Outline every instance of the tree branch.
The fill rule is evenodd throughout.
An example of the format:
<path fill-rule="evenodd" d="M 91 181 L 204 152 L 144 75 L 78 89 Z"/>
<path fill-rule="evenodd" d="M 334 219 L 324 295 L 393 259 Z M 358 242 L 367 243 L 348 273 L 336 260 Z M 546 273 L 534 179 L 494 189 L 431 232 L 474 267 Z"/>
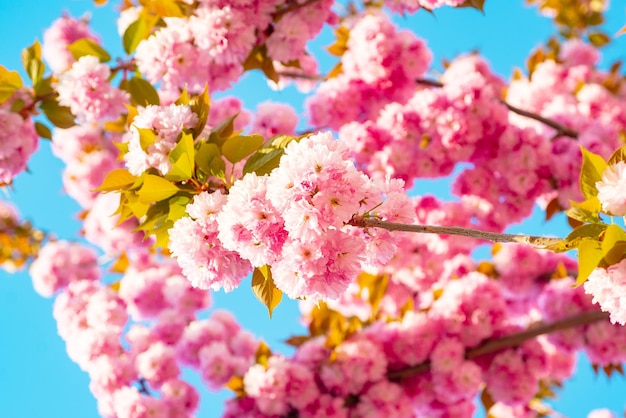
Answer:
<path fill-rule="evenodd" d="M 298 3 L 297 1 L 293 1 L 292 4 L 284 8 L 279 10 L 272 14 L 273 18 L 277 20 L 281 18 L 286 14 L 299 9 L 303 8 L 307 6 L 315 3 L 320 0 L 308 0 L 302 3 Z"/>
<path fill-rule="evenodd" d="M 563 238 L 512 234 L 490 232 L 466 228 L 458 227 L 404 224 L 388 222 L 369 217 L 354 217 L 349 224 L 363 228 L 374 227 L 385 229 L 391 231 L 400 231 L 431 234 L 462 236 L 486 240 L 493 242 L 530 244 L 536 248 L 543 248 L 563 241 Z"/>
<path fill-rule="evenodd" d="M 557 136 L 565 136 L 577 139 L 579 134 L 578 132 L 566 126 L 555 121 L 529 111 L 521 109 L 510 104 L 503 100 L 499 101 L 506 106 L 508 110 L 519 115 L 538 121 L 556 130 L 557 132 Z M 444 84 L 436 80 L 424 79 L 416 79 L 417 84 L 433 87 L 444 87 Z"/>
<path fill-rule="evenodd" d="M 313 75 L 300 73 L 293 71 L 278 71 L 277 74 L 281 77 L 285 77 L 290 78 L 307 80 L 314 81 L 324 81 L 327 79 L 326 78 L 320 75 Z"/>
<path fill-rule="evenodd" d="M 555 332 L 580 326 L 592 324 L 609 318 L 609 314 L 605 312 L 593 310 L 576 314 L 551 323 L 545 323 L 541 322 L 531 326 L 526 330 L 499 338 L 488 340 L 476 347 L 466 351 L 465 358 L 469 360 L 481 356 L 497 352 L 509 348 L 517 347 L 525 342 L 538 336 Z M 391 380 L 399 381 L 406 378 L 416 376 L 428 372 L 431 366 L 430 360 L 418 365 L 409 367 L 402 369 L 388 372 L 387 377 Z"/>
<path fill-rule="evenodd" d="M 578 132 L 568 127 L 550 119 L 543 117 L 542 116 L 516 107 L 508 103 L 501 99 L 501 103 L 505 105 L 509 110 L 517 114 L 540 122 L 556 130 L 557 132 L 557 136 L 565 136 L 570 137 L 576 139 L 578 138 Z"/>

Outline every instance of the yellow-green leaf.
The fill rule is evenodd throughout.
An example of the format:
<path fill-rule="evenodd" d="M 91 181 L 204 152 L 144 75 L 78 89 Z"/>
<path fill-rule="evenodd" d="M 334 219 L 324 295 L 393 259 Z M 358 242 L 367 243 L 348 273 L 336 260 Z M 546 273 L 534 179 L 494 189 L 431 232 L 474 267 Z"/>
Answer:
<path fill-rule="evenodd" d="M 619 162 L 622 161 L 626 161 L 626 145 L 623 145 L 614 152 L 611 156 L 608 161 L 608 166 L 614 165 Z"/>
<path fill-rule="evenodd" d="M 151 1 L 144 2 L 144 6 L 155 12 L 157 16 L 166 17 L 175 17 L 180 18 L 184 17 L 180 7 L 176 0 L 149 0 Z"/>
<path fill-rule="evenodd" d="M 261 340 L 255 354 L 255 359 L 257 364 L 260 364 L 267 368 L 269 358 L 273 355 L 269 347 L 265 342 Z"/>
<path fill-rule="evenodd" d="M 583 160 L 580 178 L 580 184 L 581 190 L 586 199 L 589 199 L 597 195 L 598 192 L 595 184 L 600 181 L 604 172 L 607 167 L 607 164 L 602 157 L 587 150 L 582 147 L 581 148 Z"/>
<path fill-rule="evenodd" d="M 599 213 L 601 210 L 601 204 L 597 196 L 591 198 L 579 203 L 570 200 L 571 208 L 566 211 L 566 215 L 571 218 L 579 221 L 585 223 L 599 223 Z"/>
<path fill-rule="evenodd" d="M 5 67 L 0 65 L 0 104 L 5 102 L 13 95 L 16 90 L 21 88 L 23 84 L 20 75 L 15 71 L 10 71 Z"/>
<path fill-rule="evenodd" d="M 134 76 L 128 83 L 127 89 L 131 96 L 132 104 L 142 106 L 151 105 L 160 105 L 160 98 L 155 88 L 146 80 L 138 76 Z"/>
<path fill-rule="evenodd" d="M 211 131 L 209 138 L 209 142 L 213 143 L 221 147 L 225 140 L 232 136 L 234 132 L 234 121 L 239 114 L 235 114 L 222 122 L 216 127 Z"/>
<path fill-rule="evenodd" d="M 126 195 L 127 200 L 125 203 L 125 205 L 137 219 L 141 219 L 146 214 L 150 207 L 150 204 L 148 203 L 141 202 L 137 194 L 133 192 L 127 192 Z"/>
<path fill-rule="evenodd" d="M 600 32 L 593 32 L 595 33 L 590 33 L 588 36 L 590 43 L 597 48 L 603 47 L 611 41 L 611 39 L 607 34 Z"/>
<path fill-rule="evenodd" d="M 260 176 L 268 174 L 278 166 L 281 158 L 284 153 L 283 149 L 279 148 L 277 149 L 261 149 L 247 160 L 244 166 L 243 172 L 244 174 L 253 172 Z"/>
<path fill-rule="evenodd" d="M 578 242 L 582 239 L 592 239 L 598 241 L 600 236 L 605 230 L 607 225 L 603 224 L 595 223 L 585 224 L 580 226 L 575 229 L 567 236 L 565 240 L 567 244 L 568 248 L 572 248 L 576 247 Z"/>
<path fill-rule="evenodd" d="M 147 128 L 140 128 L 135 126 L 139 134 L 139 139 L 140 145 L 143 151 L 147 153 L 150 146 L 153 145 L 156 140 L 157 136 L 155 132 L 151 129 Z"/>
<path fill-rule="evenodd" d="M 51 123 L 57 127 L 65 129 L 69 128 L 75 125 L 74 119 L 76 119 L 68 107 L 63 106 L 59 105 L 58 101 L 54 98 L 50 98 L 41 102 L 40 107 L 41 110 Z"/>
<path fill-rule="evenodd" d="M 459 6 L 456 7 L 466 8 L 464 7 L 473 8 L 484 13 L 484 6 L 485 0 L 467 0 Z"/>
<path fill-rule="evenodd" d="M 174 196 L 169 199 L 169 210 L 167 220 L 174 222 L 186 216 L 186 206 L 191 202 L 192 198 L 187 195 L 180 194 Z"/>
<path fill-rule="evenodd" d="M 39 122 L 35 122 L 35 130 L 37 133 L 39 137 L 50 140 L 52 139 L 52 134 L 49 128 L 45 125 Z"/>
<path fill-rule="evenodd" d="M 185 86 L 175 103 L 177 105 L 188 105 L 190 102 L 189 92 L 188 91 L 187 86 Z"/>
<path fill-rule="evenodd" d="M 618 263 L 623 258 L 624 252 L 623 252 L 626 245 L 626 233 L 622 228 L 615 224 L 611 224 L 606 227 L 602 242 L 602 250 L 605 261 L 609 265 Z"/>
<path fill-rule="evenodd" d="M 262 70 L 266 77 L 276 83 L 279 81 L 279 76 L 274 67 L 273 60 L 268 56 L 266 47 L 264 46 L 258 46 L 253 48 L 243 64 L 244 71 L 255 69 L 259 69 Z"/>
<path fill-rule="evenodd" d="M 203 172 L 207 175 L 211 175 L 211 163 L 215 158 L 219 158 L 221 160 L 220 156 L 221 156 L 218 146 L 216 144 L 204 142 L 200 142 L 194 159 L 196 165 L 199 170 Z"/>
<path fill-rule="evenodd" d="M 71 44 L 67 48 L 71 53 L 73 57 L 77 60 L 84 56 L 94 56 L 98 58 L 100 62 L 108 62 L 111 58 L 108 52 L 96 42 L 94 40 L 87 38 L 81 38 Z"/>
<path fill-rule="evenodd" d="M 576 284 L 578 286 L 583 284 L 591 273 L 599 264 L 603 258 L 603 252 L 600 242 L 592 240 L 582 240 L 578 246 L 578 253 L 579 267 L 578 276 Z"/>
<path fill-rule="evenodd" d="M 168 180 L 177 181 L 182 181 L 190 179 L 193 173 L 195 153 L 193 138 L 191 134 L 187 133 L 183 133 L 181 138 L 168 157 L 171 164 L 170 170 L 165 176 Z"/>
<path fill-rule="evenodd" d="M 208 118 L 210 107 L 210 98 L 208 90 L 208 83 L 203 90 L 202 94 L 193 96 L 189 101 L 189 105 L 191 109 L 198 117 L 198 121 L 196 125 L 193 129 L 194 135 L 197 137 L 204 129 L 206 125 Z"/>
<path fill-rule="evenodd" d="M 256 134 L 251 135 L 241 136 L 236 136 L 229 138 L 224 143 L 222 146 L 222 152 L 226 159 L 232 163 L 236 163 L 244 159 L 249 156 L 260 148 L 264 141 L 263 136 Z"/>
<path fill-rule="evenodd" d="M 272 313 L 276 306 L 280 303 L 282 296 L 282 292 L 275 286 L 269 266 L 265 265 L 266 266 L 255 268 L 252 277 L 252 289 L 257 299 L 263 303 L 267 308 L 271 319 Z"/>
<path fill-rule="evenodd" d="M 146 14 L 142 14 L 137 20 L 128 26 L 123 36 L 123 47 L 127 54 L 132 54 L 140 42 L 147 38 L 160 18 L 157 16 Z"/>
<path fill-rule="evenodd" d="M 26 48 L 22 51 L 22 63 L 26 73 L 33 83 L 33 85 L 37 84 L 41 79 L 45 71 L 45 66 L 41 58 L 41 47 L 37 39 L 30 47 Z"/>
<path fill-rule="evenodd" d="M 157 202 L 168 198 L 179 192 L 179 188 L 169 181 L 159 176 L 145 173 L 142 187 L 137 192 L 140 202 L 147 203 Z"/>
<path fill-rule="evenodd" d="M 124 189 L 131 185 L 136 181 L 136 177 L 130 173 L 127 169 L 123 168 L 115 169 L 108 173 L 103 182 L 96 190 L 97 191 L 109 192 Z"/>

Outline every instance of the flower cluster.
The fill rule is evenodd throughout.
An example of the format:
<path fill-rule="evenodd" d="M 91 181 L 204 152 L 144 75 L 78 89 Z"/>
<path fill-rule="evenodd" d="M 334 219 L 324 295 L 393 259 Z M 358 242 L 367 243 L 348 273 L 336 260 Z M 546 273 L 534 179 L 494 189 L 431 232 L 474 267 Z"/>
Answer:
<path fill-rule="evenodd" d="M 393 248 L 393 239 L 387 234 L 370 233 L 349 224 L 354 216 L 380 204 L 377 213 L 381 218 L 409 222 L 413 219 L 412 209 L 400 183 L 394 182 L 386 184 L 374 182 L 356 168 L 350 160 L 348 150 L 341 142 L 333 140 L 331 133 L 322 133 L 289 143 L 277 169 L 269 175 L 261 176 L 251 173 L 234 183 L 227 196 L 217 192 L 198 194 L 186 210 L 190 216 L 176 222 L 170 232 L 170 250 L 191 282 L 201 288 L 222 288 L 232 290 L 252 267 L 271 265 L 272 276 L 277 287 L 292 298 L 306 297 L 312 300 L 334 299 L 340 296 L 364 266 L 388 261 L 393 253 L 382 244 L 386 239 Z"/>
<path fill-rule="evenodd" d="M 161 83 L 161 91 L 164 97 L 176 97 L 180 86 L 186 85 L 191 92 L 201 91 L 207 81 L 212 91 L 226 89 L 241 76 L 244 70 L 243 64 L 255 47 L 264 47 L 271 59 L 281 62 L 289 62 L 305 55 L 305 43 L 320 31 L 325 21 L 331 17 L 332 0 L 317 1 L 280 16 L 275 23 L 274 13 L 280 13 L 281 0 L 255 1 L 232 4 L 225 2 L 201 2 L 191 16 L 182 18 L 169 17 L 164 19 L 166 25 L 138 45 L 135 55 L 139 69 L 151 83 Z M 128 18 L 119 23 L 124 26 L 132 18 Z"/>
<path fill-rule="evenodd" d="M 24 117 L 17 113 L 11 111 L 11 106 L 12 100 L 0 105 L 0 185 L 4 185 L 11 184 L 15 176 L 24 170 L 28 160 L 38 147 L 38 136 L 35 130 L 33 120 L 29 117 Z"/>
<path fill-rule="evenodd" d="M 99 62 L 98 57 L 88 55 L 82 57 L 71 66 L 67 71 L 60 75 L 57 87 L 59 103 L 64 106 L 68 106 L 79 123 L 87 123 L 116 120 L 125 110 L 125 104 L 128 98 L 126 93 L 110 85 L 111 72 L 108 66 Z"/>

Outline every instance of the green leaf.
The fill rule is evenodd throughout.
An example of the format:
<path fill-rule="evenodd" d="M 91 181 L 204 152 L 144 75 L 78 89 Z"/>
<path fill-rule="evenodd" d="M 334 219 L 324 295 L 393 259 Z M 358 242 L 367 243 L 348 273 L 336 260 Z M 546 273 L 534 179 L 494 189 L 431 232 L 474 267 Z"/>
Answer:
<path fill-rule="evenodd" d="M 166 17 L 175 17 L 180 18 L 184 17 L 182 12 L 180 6 L 176 0 L 152 0 L 146 3 L 146 7 L 148 7 L 153 11 L 159 16 Z"/>
<path fill-rule="evenodd" d="M 45 125 L 40 122 L 35 122 L 35 130 L 37 133 L 39 137 L 50 140 L 52 139 L 52 134 L 49 128 Z"/>
<path fill-rule="evenodd" d="M 188 105 L 190 101 L 189 93 L 186 86 L 185 86 L 175 103 L 177 105 Z"/>
<path fill-rule="evenodd" d="M 594 196 L 591 198 L 579 203 L 572 201 L 570 203 L 572 207 L 565 212 L 568 217 L 572 218 L 584 223 L 599 223 L 599 213 L 601 209 L 601 204 L 598 198 Z"/>
<path fill-rule="evenodd" d="M 181 138 L 168 157 L 172 167 L 165 177 L 169 180 L 176 181 L 182 181 L 190 179 L 193 173 L 195 153 L 193 138 L 191 134 L 183 133 Z"/>
<path fill-rule="evenodd" d="M 132 104 L 141 106 L 152 105 L 160 105 L 160 99 L 158 94 L 154 87 L 146 80 L 138 76 L 135 76 L 128 81 L 127 90 L 130 93 Z"/>
<path fill-rule="evenodd" d="M 140 128 L 135 126 L 139 134 L 140 145 L 143 151 L 148 152 L 149 147 L 155 143 L 157 136 L 153 130 L 149 128 Z"/>
<path fill-rule="evenodd" d="M 226 159 L 232 163 L 236 163 L 251 155 L 253 153 L 260 148 L 264 141 L 263 137 L 257 134 L 242 136 L 236 136 L 229 138 L 222 146 L 222 152 Z"/>
<path fill-rule="evenodd" d="M 169 181 L 159 176 L 145 173 L 142 187 L 137 192 L 140 202 L 145 203 L 159 202 L 172 196 L 181 190 Z"/>
<path fill-rule="evenodd" d="M 297 141 L 310 135 L 306 134 L 299 137 L 295 137 L 286 135 L 279 135 L 274 137 L 267 141 L 263 148 L 259 149 L 256 153 L 249 157 L 244 166 L 243 173 L 245 174 L 251 172 L 261 175 L 269 174 L 274 169 L 278 166 L 281 158 L 284 153 L 284 148 L 293 141 Z"/>
<path fill-rule="evenodd" d="M 211 162 L 218 157 L 221 161 L 220 155 L 221 156 L 218 146 L 212 143 L 200 142 L 194 159 L 196 165 L 198 169 L 207 175 L 211 175 Z"/>
<path fill-rule="evenodd" d="M 211 131 L 209 138 L 209 142 L 213 143 L 221 147 L 226 140 L 233 135 L 234 131 L 234 121 L 238 114 L 235 114 L 222 122 L 216 127 Z"/>
<path fill-rule="evenodd" d="M 206 125 L 208 118 L 210 107 L 210 98 L 208 90 L 208 84 L 206 84 L 202 94 L 193 96 L 189 101 L 190 108 L 198 117 L 198 121 L 196 125 L 193 129 L 194 134 L 197 138 L 204 129 Z"/>
<path fill-rule="evenodd" d="M 465 8 L 473 8 L 480 11 L 480 12 L 484 13 L 484 6 L 485 0 L 467 0 L 459 6 L 456 7 Z"/>
<path fill-rule="evenodd" d="M 618 263 L 623 258 L 624 252 L 624 247 L 626 244 L 626 233 L 620 226 L 613 224 L 607 226 L 606 231 L 604 234 L 602 242 L 602 251 L 606 263 L 610 265 Z"/>
<path fill-rule="evenodd" d="M 611 166 L 616 164 L 621 161 L 626 161 L 626 145 L 623 145 L 614 152 L 611 156 L 608 161 L 608 165 Z"/>
<path fill-rule="evenodd" d="M 252 289 L 257 299 L 263 303 L 267 308 L 271 319 L 272 313 L 275 308 L 280 302 L 282 297 L 282 293 L 275 285 L 271 273 L 270 267 L 266 265 L 264 266 L 255 268 L 252 277 Z"/>
<path fill-rule="evenodd" d="M 263 46 L 257 46 L 253 48 L 243 64 L 244 71 L 255 69 L 261 69 L 266 76 L 266 77 L 276 83 L 278 83 L 280 77 L 274 68 L 273 59 L 268 56 L 266 46 L 262 45 Z"/>
<path fill-rule="evenodd" d="M 590 33 L 588 36 L 590 43 L 597 48 L 603 47 L 611 41 L 611 39 L 607 34 L 600 32 L 593 32 L 595 33 Z"/>
<path fill-rule="evenodd" d="M 246 162 L 243 169 L 243 174 L 251 173 L 253 172 L 260 176 L 270 174 L 274 169 L 278 167 L 281 158 L 284 153 L 284 149 L 279 148 L 277 149 L 262 149 L 251 156 Z"/>
<path fill-rule="evenodd" d="M 18 89 L 22 88 L 22 81 L 20 75 L 15 71 L 10 71 L 5 67 L 0 65 L 0 104 L 6 102 L 14 93 Z"/>
<path fill-rule="evenodd" d="M 583 160 L 580 178 L 580 184 L 581 190 L 586 199 L 590 199 L 598 194 L 596 183 L 602 180 L 602 175 L 607 167 L 607 164 L 602 157 L 587 150 L 582 147 L 581 148 Z"/>
<path fill-rule="evenodd" d="M 74 42 L 67 47 L 71 53 L 73 57 L 77 60 L 84 56 L 94 56 L 98 58 L 100 62 L 106 62 L 110 61 L 111 57 L 108 52 L 92 39 L 82 38 Z"/>
<path fill-rule="evenodd" d="M 140 202 L 139 197 L 136 193 L 132 192 L 126 192 L 125 195 L 127 199 L 125 204 L 131 212 L 137 219 L 141 219 L 147 212 L 150 207 L 149 203 Z"/>
<path fill-rule="evenodd" d="M 123 47 L 127 54 L 132 54 L 140 43 L 149 36 L 153 28 L 159 20 L 159 16 L 141 15 L 137 20 L 128 26 L 123 36 Z"/>
<path fill-rule="evenodd" d="M 136 229 L 136 231 L 144 231 L 149 234 L 155 234 L 166 224 L 169 213 L 169 203 L 167 200 L 163 200 L 151 205 L 148 209 L 143 221 Z"/>
<path fill-rule="evenodd" d="M 22 63 L 26 73 L 35 86 L 41 79 L 45 71 L 45 65 L 41 58 L 41 47 L 37 39 L 30 47 L 26 48 L 22 52 Z"/>
<path fill-rule="evenodd" d="M 591 273 L 599 264 L 602 260 L 604 256 L 600 242 L 592 240 L 582 240 L 578 246 L 578 251 L 579 269 L 576 284 L 578 286 L 583 284 Z"/>
<path fill-rule="evenodd" d="M 617 264 L 625 258 L 626 254 L 626 241 L 617 241 L 611 248 L 607 250 L 604 257 L 603 262 L 606 266 Z"/>
<path fill-rule="evenodd" d="M 54 98 L 50 98 L 41 102 L 40 107 L 41 110 L 51 123 L 57 127 L 65 129 L 75 126 L 74 117 L 69 108 L 64 106 L 59 105 L 58 101 Z"/>
<path fill-rule="evenodd" d="M 386 293 L 389 282 L 389 274 L 376 275 L 365 272 L 361 272 L 357 277 L 357 281 L 361 290 L 367 289 L 368 301 L 371 307 L 371 319 L 374 320 L 378 313 L 379 305 Z"/>
<path fill-rule="evenodd" d="M 583 238 L 590 238 L 598 241 L 600 236 L 606 229 L 607 225 L 603 224 L 591 223 L 593 224 L 586 224 L 578 227 L 571 232 L 566 238 L 568 244 Z"/>
<path fill-rule="evenodd" d="M 181 194 L 177 194 L 169 199 L 169 210 L 167 220 L 174 222 L 186 216 L 187 216 L 186 209 L 187 204 L 191 202 L 192 198 L 188 195 Z"/>
<path fill-rule="evenodd" d="M 109 192 L 116 191 L 121 189 L 125 189 L 130 186 L 134 184 L 137 179 L 138 178 L 133 175 L 125 168 L 119 168 L 113 170 L 109 172 L 100 186 L 95 190 L 98 191 Z"/>

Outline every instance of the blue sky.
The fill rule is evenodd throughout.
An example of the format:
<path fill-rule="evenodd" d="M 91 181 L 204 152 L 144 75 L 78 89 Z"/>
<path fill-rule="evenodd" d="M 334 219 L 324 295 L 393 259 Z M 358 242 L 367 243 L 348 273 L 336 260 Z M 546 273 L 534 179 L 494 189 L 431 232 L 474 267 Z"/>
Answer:
<path fill-rule="evenodd" d="M 0 416 L 7 418 L 54 418 L 97 417 L 96 403 L 88 388 L 89 378 L 67 357 L 64 344 L 57 335 L 55 322 L 52 317 L 52 300 L 40 298 L 34 291 L 26 273 L 11 275 L 0 272 Z M 551 22 L 539 16 L 535 9 L 522 7 L 523 1 L 487 0 L 485 16 L 473 10 L 438 10 L 434 15 L 419 13 L 413 17 L 397 17 L 398 24 L 412 30 L 425 39 L 434 53 L 436 65 L 461 53 L 477 50 L 488 59 L 495 71 L 507 79 L 515 66 L 522 67 L 530 50 L 544 41 L 555 31 Z M 112 56 L 122 56 L 122 49 L 114 25 L 115 14 L 112 6 L 94 9 L 92 1 L 80 0 L 18 2 L 14 0 L 0 0 L 0 65 L 21 70 L 20 51 L 42 35 L 45 28 L 64 12 L 81 17 L 87 10 L 92 16 L 93 26 Z M 80 225 L 75 219 L 80 208 L 62 192 L 61 176 L 62 164 L 50 154 L 49 143 L 43 143 L 29 164 L 30 172 L 22 174 L 15 183 L 13 192 L 0 195 L 15 202 L 24 216 L 38 227 L 65 239 L 77 239 Z M 244 327 L 267 340 L 272 347 L 285 348 L 278 342 L 299 332 L 297 305 L 290 301 L 283 301 L 270 321 L 263 306 L 256 302 L 245 285 L 238 291 L 227 295 L 220 293 L 215 296 L 214 307 L 232 309 Z M 595 377 L 588 363 L 581 358 L 578 375 L 567 383 L 555 405 L 559 411 L 570 417 L 585 416 L 590 409 L 606 406 L 616 411 L 623 411 L 626 388 L 622 377 L 614 377 L 610 385 L 603 376 Z M 231 93 L 243 99 L 248 109 L 254 109 L 257 103 L 270 99 L 289 102 L 304 116 L 301 97 L 293 88 L 279 93 L 271 91 L 259 74 L 249 74 Z M 562 218 L 545 225 L 537 215 L 531 221 L 513 228 L 514 232 L 562 234 L 566 231 Z M 198 417 L 206 418 L 218 416 L 225 394 L 215 397 L 204 390 Z M 608 31 L 614 34 L 626 21 L 626 14 L 623 8 L 614 8 L 608 16 Z M 626 41 L 626 35 L 604 51 L 606 63 L 623 57 Z M 420 182 L 418 191 L 447 195 L 447 181 Z M 326 30 L 320 40 L 312 44 L 312 51 L 318 55 L 331 40 L 330 32 Z M 327 59 L 322 64 L 323 68 L 331 68 L 332 62 Z M 194 376 L 191 381 L 200 384 L 200 379 Z"/>

